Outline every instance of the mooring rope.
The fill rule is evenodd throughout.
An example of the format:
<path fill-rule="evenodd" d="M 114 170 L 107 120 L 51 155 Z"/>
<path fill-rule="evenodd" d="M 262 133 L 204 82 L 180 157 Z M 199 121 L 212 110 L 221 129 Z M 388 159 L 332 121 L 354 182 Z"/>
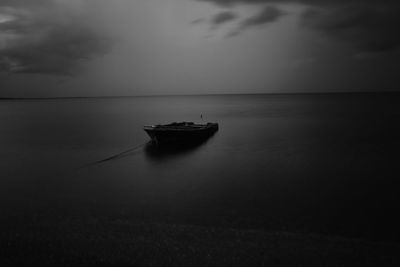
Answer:
<path fill-rule="evenodd" d="M 83 168 L 92 166 L 103 163 L 108 161 L 113 160 L 126 156 L 126 154 L 130 153 L 143 147 L 151 141 L 148 141 L 136 146 L 129 149 L 113 155 L 109 157 L 90 163 L 87 164 L 77 169 L 81 169 Z"/>

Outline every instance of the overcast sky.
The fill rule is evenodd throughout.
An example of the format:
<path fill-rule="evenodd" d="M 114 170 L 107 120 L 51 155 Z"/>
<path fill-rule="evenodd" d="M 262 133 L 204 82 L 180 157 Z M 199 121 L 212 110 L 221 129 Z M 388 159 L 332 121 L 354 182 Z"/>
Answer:
<path fill-rule="evenodd" d="M 0 0 L 0 97 L 37 97 L 177 94 L 314 92 L 399 90 L 400 80 L 400 36 L 398 28 L 400 24 L 400 2 L 392 0 L 168 0 Z"/>

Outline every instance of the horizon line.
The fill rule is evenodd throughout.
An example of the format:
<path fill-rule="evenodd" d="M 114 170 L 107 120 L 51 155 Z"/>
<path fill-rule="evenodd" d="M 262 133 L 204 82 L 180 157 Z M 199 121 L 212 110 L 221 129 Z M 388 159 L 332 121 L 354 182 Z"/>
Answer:
<path fill-rule="evenodd" d="M 351 91 L 347 92 L 343 91 L 329 91 L 327 92 L 288 92 L 276 93 L 278 92 L 270 93 L 220 93 L 198 94 L 166 94 L 144 95 L 120 95 L 110 96 L 106 95 L 94 96 L 70 96 L 48 97 L 0 97 L 0 100 L 44 100 L 67 99 L 92 99 L 116 98 L 155 97 L 169 97 L 192 96 L 229 96 L 252 95 L 321 95 L 344 94 L 400 94 L 400 91 Z"/>

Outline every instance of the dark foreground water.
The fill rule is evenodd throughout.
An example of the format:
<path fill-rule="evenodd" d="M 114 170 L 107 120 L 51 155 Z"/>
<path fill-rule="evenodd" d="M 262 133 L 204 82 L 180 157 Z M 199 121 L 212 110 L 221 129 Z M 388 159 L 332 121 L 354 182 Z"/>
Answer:
<path fill-rule="evenodd" d="M 255 95 L 154 97 L 20 101 L 0 101 L 0 108 L 0 216 L 3 229 L 25 225 L 74 220 L 115 220 L 198 225 L 333 235 L 379 240 L 400 241 L 399 197 L 400 189 L 400 95 L 390 94 L 326 95 Z M 203 145 L 187 149 L 170 149 L 159 151 L 145 144 L 149 139 L 142 129 L 142 125 L 180 121 L 200 121 L 200 113 L 206 121 L 219 122 L 220 131 Z M 139 148 L 118 158 L 97 164 L 90 164 L 136 146 Z"/>

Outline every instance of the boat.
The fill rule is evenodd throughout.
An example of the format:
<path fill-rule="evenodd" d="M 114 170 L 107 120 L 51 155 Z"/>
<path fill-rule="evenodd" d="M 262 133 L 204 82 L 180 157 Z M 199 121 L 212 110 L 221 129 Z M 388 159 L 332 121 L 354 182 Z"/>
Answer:
<path fill-rule="evenodd" d="M 214 123 L 198 124 L 191 122 L 173 122 L 173 123 L 161 125 L 150 125 L 144 126 L 144 130 L 151 138 L 153 143 L 159 144 L 166 143 L 185 143 L 200 142 L 204 141 L 213 135 L 218 129 L 218 123 Z"/>

